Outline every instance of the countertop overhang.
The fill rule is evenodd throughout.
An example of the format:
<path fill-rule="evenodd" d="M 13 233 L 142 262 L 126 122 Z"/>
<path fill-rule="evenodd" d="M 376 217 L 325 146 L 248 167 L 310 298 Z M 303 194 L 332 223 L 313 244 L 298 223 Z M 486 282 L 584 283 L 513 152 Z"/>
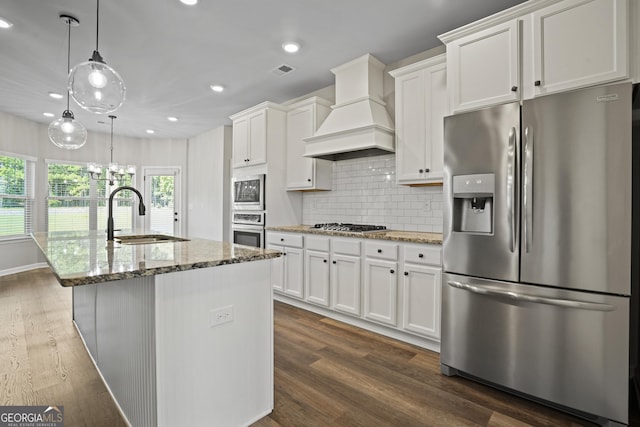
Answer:
<path fill-rule="evenodd" d="M 194 238 L 187 241 L 125 245 L 106 241 L 106 233 L 95 231 L 83 232 L 44 232 L 32 233 L 32 237 L 46 258 L 60 284 L 65 287 L 82 285 L 203 268 L 275 258 L 282 254 L 277 251 L 257 248 L 225 242 Z"/>
<path fill-rule="evenodd" d="M 351 237 L 369 239 L 389 240 L 422 244 L 434 244 L 441 245 L 443 238 L 441 233 L 417 232 L 390 230 L 372 232 L 368 233 L 333 231 L 319 229 L 309 225 L 291 225 L 289 226 L 276 226 L 266 227 L 266 231 L 280 231 L 287 232 L 304 233 L 322 235 L 340 237 Z"/>

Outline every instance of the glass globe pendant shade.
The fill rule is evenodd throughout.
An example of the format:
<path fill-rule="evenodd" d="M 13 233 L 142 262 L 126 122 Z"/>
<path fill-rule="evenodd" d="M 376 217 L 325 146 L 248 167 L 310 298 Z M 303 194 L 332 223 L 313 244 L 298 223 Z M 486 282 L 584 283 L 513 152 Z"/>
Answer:
<path fill-rule="evenodd" d="M 53 144 L 58 147 L 71 150 L 80 148 L 85 145 L 87 138 L 87 131 L 84 125 L 75 119 L 72 112 L 66 109 L 63 113 L 62 117 L 50 123 L 48 130 L 48 135 Z"/>
<path fill-rule="evenodd" d="M 123 81 L 119 74 L 111 67 L 106 64 L 98 52 L 94 51 L 91 59 L 77 65 L 71 70 L 68 80 L 68 88 L 72 97 L 81 108 L 96 114 L 105 114 L 113 112 L 119 108 L 124 102 L 126 93 L 126 89 Z"/>

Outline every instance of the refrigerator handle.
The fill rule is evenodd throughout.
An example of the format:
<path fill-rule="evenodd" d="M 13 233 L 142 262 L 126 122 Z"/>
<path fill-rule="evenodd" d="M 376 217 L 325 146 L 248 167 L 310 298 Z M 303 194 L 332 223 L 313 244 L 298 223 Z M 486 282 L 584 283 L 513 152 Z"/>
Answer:
<path fill-rule="evenodd" d="M 523 205 L 524 215 L 523 228 L 524 246 L 525 252 L 529 253 L 530 241 L 530 234 L 532 226 L 532 200 L 533 194 L 532 190 L 533 186 L 533 151 L 534 145 L 533 130 L 526 126 L 524 133 L 524 162 Z"/>
<path fill-rule="evenodd" d="M 544 297 L 508 291 L 502 291 L 490 288 L 480 285 L 473 285 L 456 281 L 447 281 L 449 286 L 474 293 L 488 296 L 505 297 L 513 300 L 550 305 L 562 307 L 588 310 L 595 311 L 612 311 L 616 308 L 612 305 L 604 303 L 596 303 L 583 301 Z"/>
<path fill-rule="evenodd" d="M 508 216 L 510 235 L 510 251 L 515 253 L 516 241 L 516 231 L 515 228 L 516 224 L 515 193 L 516 189 L 515 176 L 515 167 L 517 158 L 516 139 L 516 128 L 512 127 L 509 133 L 509 138 L 507 156 L 507 202 Z"/>

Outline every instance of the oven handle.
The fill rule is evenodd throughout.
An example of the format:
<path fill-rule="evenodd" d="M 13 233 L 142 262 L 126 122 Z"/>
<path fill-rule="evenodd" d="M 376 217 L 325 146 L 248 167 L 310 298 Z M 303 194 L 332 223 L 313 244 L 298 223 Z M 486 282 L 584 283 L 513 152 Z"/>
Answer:
<path fill-rule="evenodd" d="M 263 230 L 264 232 L 264 226 L 256 225 L 251 225 L 234 223 L 232 225 L 232 229 L 237 230 L 258 231 L 262 232 Z"/>
<path fill-rule="evenodd" d="M 478 294 L 491 296 L 504 297 L 515 300 L 563 307 L 589 310 L 596 311 L 612 311 L 616 308 L 610 304 L 600 303 L 596 303 L 581 301 L 543 297 L 509 291 L 501 291 L 492 289 L 479 285 L 473 285 L 456 281 L 448 281 L 449 286 Z"/>

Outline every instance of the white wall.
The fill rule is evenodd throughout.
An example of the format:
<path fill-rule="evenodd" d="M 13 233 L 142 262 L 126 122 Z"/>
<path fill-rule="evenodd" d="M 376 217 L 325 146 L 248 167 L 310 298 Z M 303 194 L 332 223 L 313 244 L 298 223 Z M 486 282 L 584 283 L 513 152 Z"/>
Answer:
<path fill-rule="evenodd" d="M 188 144 L 188 155 L 187 180 L 189 184 L 187 191 L 187 203 L 188 229 L 186 234 L 191 237 L 196 237 L 224 241 L 230 241 L 230 163 L 232 148 L 232 128 L 228 126 L 223 126 L 189 139 Z"/>

